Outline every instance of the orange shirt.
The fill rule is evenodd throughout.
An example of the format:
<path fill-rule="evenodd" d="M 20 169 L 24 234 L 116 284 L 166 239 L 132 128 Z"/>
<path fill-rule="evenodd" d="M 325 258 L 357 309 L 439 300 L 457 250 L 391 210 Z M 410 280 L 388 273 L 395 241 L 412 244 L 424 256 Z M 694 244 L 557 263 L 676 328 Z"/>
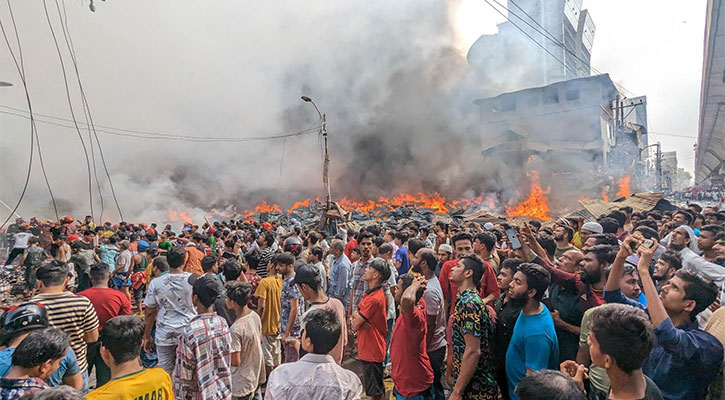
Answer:
<path fill-rule="evenodd" d="M 359 304 L 358 311 L 366 321 L 358 331 L 357 342 L 358 340 L 358 354 L 360 360 L 372 362 L 381 362 L 385 361 L 386 347 L 385 337 L 387 336 L 387 319 L 386 315 L 387 311 L 386 300 L 382 287 L 377 287 L 366 292 Z"/>
<path fill-rule="evenodd" d="M 187 253 L 186 260 L 184 266 L 184 271 L 187 272 L 199 275 L 203 275 L 204 273 L 201 264 L 201 262 L 205 255 L 204 253 L 193 246 L 186 246 L 186 255 Z"/>

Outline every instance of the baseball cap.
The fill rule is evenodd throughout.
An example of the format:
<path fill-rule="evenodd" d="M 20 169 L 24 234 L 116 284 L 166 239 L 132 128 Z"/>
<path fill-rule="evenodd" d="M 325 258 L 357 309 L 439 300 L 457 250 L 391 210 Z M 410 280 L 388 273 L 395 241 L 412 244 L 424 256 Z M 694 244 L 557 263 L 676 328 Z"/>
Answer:
<path fill-rule="evenodd" d="M 387 281 L 391 275 L 391 271 L 386 261 L 380 258 L 376 258 L 367 265 L 373 268 L 380 273 L 382 277 L 382 281 Z"/>
<path fill-rule="evenodd" d="M 148 250 L 149 246 L 149 244 L 147 241 L 143 240 L 139 240 L 137 244 L 138 246 L 138 251 L 142 252 Z"/>
<path fill-rule="evenodd" d="M 305 264 L 298 267 L 296 271 L 295 275 L 291 283 L 293 285 L 300 284 L 309 284 L 316 281 L 319 286 L 320 282 L 319 272 L 313 265 Z"/>

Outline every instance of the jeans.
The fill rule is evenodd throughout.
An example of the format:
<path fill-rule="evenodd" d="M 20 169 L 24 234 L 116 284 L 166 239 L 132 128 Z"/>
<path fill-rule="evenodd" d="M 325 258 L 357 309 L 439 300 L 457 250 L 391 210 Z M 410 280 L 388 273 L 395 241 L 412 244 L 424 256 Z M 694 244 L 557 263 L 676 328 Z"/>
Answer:
<path fill-rule="evenodd" d="M 442 372 L 445 362 L 446 346 L 441 347 L 441 348 L 428 353 L 431 365 L 434 375 L 434 381 L 432 386 L 433 398 L 436 400 L 445 400 L 445 396 L 443 387 L 441 379 L 442 379 Z"/>
<path fill-rule="evenodd" d="M 89 385 L 90 385 L 88 369 L 82 373 L 82 382 L 83 382 L 81 391 L 84 395 L 89 393 Z"/>
<path fill-rule="evenodd" d="M 433 400 L 433 390 L 432 386 L 426 390 L 417 394 L 417 395 L 410 397 L 406 397 L 402 395 L 398 392 L 396 388 L 393 389 L 393 397 L 397 400 Z"/>
<path fill-rule="evenodd" d="M 95 369 L 96 377 L 96 389 L 109 381 L 111 377 L 111 373 L 109 367 L 105 363 L 100 355 L 100 341 L 97 342 L 88 344 L 87 357 L 89 376 L 93 369 Z"/>
<path fill-rule="evenodd" d="M 5 265 L 11 265 L 14 260 L 17 256 L 21 255 L 24 253 L 25 249 L 17 248 L 13 248 L 9 254 L 7 259 L 5 263 Z"/>
<path fill-rule="evenodd" d="M 173 379 L 173 375 L 175 367 L 177 345 L 163 346 L 157 345 L 156 349 L 158 360 L 157 367 L 164 369 Z"/>

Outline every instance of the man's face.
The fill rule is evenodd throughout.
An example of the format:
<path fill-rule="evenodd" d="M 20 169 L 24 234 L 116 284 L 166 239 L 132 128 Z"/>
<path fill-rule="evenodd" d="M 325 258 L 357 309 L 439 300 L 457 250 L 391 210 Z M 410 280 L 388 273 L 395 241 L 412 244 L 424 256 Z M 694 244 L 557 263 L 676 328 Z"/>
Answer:
<path fill-rule="evenodd" d="M 553 231 L 554 238 L 556 241 L 560 241 L 564 240 L 566 233 L 566 232 L 563 227 L 556 227 Z"/>
<path fill-rule="evenodd" d="M 457 264 L 452 268 L 450 278 L 451 282 L 458 284 L 462 283 L 465 279 L 465 268 L 464 264 L 462 260 L 459 260 Z"/>
<path fill-rule="evenodd" d="M 582 250 L 586 251 L 587 249 L 596 245 L 596 239 L 591 237 L 588 237 L 584 242 L 582 248 Z"/>
<path fill-rule="evenodd" d="M 580 268 L 579 272 L 581 277 L 581 279 L 584 283 L 591 284 L 596 283 L 601 281 L 602 277 L 601 270 L 602 272 L 602 265 L 598 261 L 592 252 L 584 254 L 583 258 L 580 263 Z"/>
<path fill-rule="evenodd" d="M 660 258 L 656 261 L 653 273 L 653 277 L 657 280 L 669 280 L 674 273 L 670 266 L 669 262 L 666 261 Z"/>
<path fill-rule="evenodd" d="M 379 276 L 379 272 L 376 269 L 369 265 L 368 265 L 363 274 L 362 279 L 364 281 L 369 283 L 370 282 L 375 279 L 378 274 Z"/>
<path fill-rule="evenodd" d="M 673 222 L 674 222 L 678 225 L 682 225 L 686 223 L 686 220 L 683 214 L 682 213 L 678 213 L 673 216 Z"/>
<path fill-rule="evenodd" d="M 470 240 L 459 240 L 454 243 L 455 249 L 456 257 L 460 258 L 461 257 L 472 253 L 472 244 Z"/>
<path fill-rule="evenodd" d="M 498 288 L 504 293 L 506 293 L 513 278 L 512 270 L 508 268 L 501 268 L 497 277 Z"/>
<path fill-rule="evenodd" d="M 580 232 L 580 233 L 582 240 L 582 241 L 586 241 L 589 237 L 590 235 L 594 234 L 594 232 L 584 229 L 583 228 Z"/>
<path fill-rule="evenodd" d="M 587 340 L 589 347 L 589 351 L 592 363 L 599 367 L 604 368 L 606 367 L 607 357 L 601 350 L 598 342 L 594 333 L 595 332 L 590 331 L 590 334 Z"/>
<path fill-rule="evenodd" d="M 556 267 L 564 271 L 571 273 L 576 273 L 579 269 L 578 263 L 582 260 L 583 256 L 581 252 L 573 250 L 570 250 L 561 255 L 555 262 Z"/>
<path fill-rule="evenodd" d="M 529 287 L 528 289 L 527 279 L 526 275 L 519 271 L 517 271 L 514 275 L 509 285 L 508 292 L 507 292 L 509 299 L 522 303 L 528 301 L 528 295 Z"/>
<path fill-rule="evenodd" d="M 671 236 L 670 241 L 669 247 L 675 250 L 681 250 L 689 245 L 690 240 L 689 235 L 685 229 L 681 227 L 677 227 L 673 232 Z"/>
<path fill-rule="evenodd" d="M 479 240 L 477 239 L 475 239 L 473 243 L 472 248 L 474 253 L 479 254 L 483 248 L 485 248 L 484 244 Z"/>
<path fill-rule="evenodd" d="M 713 247 L 714 250 L 717 258 L 725 258 L 725 240 L 718 240 Z"/>
<path fill-rule="evenodd" d="M 394 300 L 396 305 L 400 305 L 403 292 L 404 292 L 402 280 L 399 279 L 396 286 L 394 287 L 393 288 L 393 294 Z"/>
<path fill-rule="evenodd" d="M 694 301 L 692 300 L 685 300 L 686 291 L 685 290 L 687 283 L 675 275 L 673 278 L 669 280 L 667 284 L 663 286 L 659 296 L 665 309 L 669 315 L 677 315 L 685 311 L 685 308 L 689 307 L 692 308 Z"/>
<path fill-rule="evenodd" d="M 708 251 L 712 249 L 715 243 L 714 240 L 714 234 L 709 231 L 701 231 L 699 236 L 697 239 L 697 243 L 699 250 L 704 251 Z"/>
<path fill-rule="evenodd" d="M 93 241 L 95 235 L 91 233 L 92 234 L 84 234 L 84 241 L 89 242 Z"/>
<path fill-rule="evenodd" d="M 373 244 L 372 240 L 373 239 L 368 237 L 363 239 L 362 240 L 359 244 L 358 242 L 358 248 L 359 246 L 361 252 L 362 258 L 366 259 L 370 257 L 371 257 Z"/>
<path fill-rule="evenodd" d="M 631 220 L 631 222 L 634 226 L 638 221 L 639 223 L 640 219 L 639 215 L 632 215 Z"/>
<path fill-rule="evenodd" d="M 439 250 L 437 254 L 438 254 L 439 262 L 442 264 L 447 261 L 450 260 L 451 254 L 445 251 L 441 250 Z"/>
<path fill-rule="evenodd" d="M 668 215 L 663 215 L 661 219 L 661 222 L 664 224 L 666 224 L 672 221 L 672 217 Z"/>
<path fill-rule="evenodd" d="M 390 242 L 392 242 L 394 240 L 393 237 L 390 232 L 386 232 L 384 236 L 384 240 L 389 243 Z"/>
<path fill-rule="evenodd" d="M 622 293 L 627 297 L 633 300 L 638 300 L 641 292 L 641 289 L 639 285 L 639 278 L 638 274 L 634 273 L 635 274 L 627 274 L 623 275 L 620 283 Z"/>

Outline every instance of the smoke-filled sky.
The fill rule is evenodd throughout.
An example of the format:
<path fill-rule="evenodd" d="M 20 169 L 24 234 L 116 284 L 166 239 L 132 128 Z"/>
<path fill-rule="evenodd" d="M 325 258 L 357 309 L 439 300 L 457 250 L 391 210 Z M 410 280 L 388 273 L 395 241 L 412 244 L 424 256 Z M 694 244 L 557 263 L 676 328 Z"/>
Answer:
<path fill-rule="evenodd" d="M 486 3 L 473 0 L 436 0 L 344 2 L 326 0 L 304 3 L 283 0 L 267 4 L 221 0 L 215 2 L 112 0 L 96 3 L 97 12 L 89 12 L 87 0 L 66 0 L 67 20 L 82 81 L 95 123 L 119 128 L 208 137 L 268 136 L 315 127 L 318 114 L 298 97 L 311 96 L 328 118 L 332 156 L 333 196 L 376 197 L 396 191 L 435 191 L 456 196 L 473 196 L 492 189 L 505 193 L 514 189 L 504 181 L 522 179 L 525 171 L 503 171 L 482 162 L 476 145 L 474 98 L 497 95 L 470 74 L 465 58 L 467 46 L 482 33 L 492 33 L 499 18 Z M 170 208 L 197 216 L 243 208 L 262 199 L 287 204 L 308 196 L 322 195 L 320 143 L 314 134 L 272 142 L 236 143 L 192 143 L 122 137 L 98 133 L 125 219 L 165 218 Z M 586 0 L 598 30 L 594 46 L 593 65 L 636 94 L 649 96 L 650 130 L 696 136 L 705 2 L 656 1 Z M 17 25 L 31 100 L 36 113 L 70 119 L 62 70 L 41 0 L 11 1 Z M 89 213 L 86 160 L 76 130 L 38 123 L 46 170 L 61 213 L 79 216 Z M 30 123 L 24 119 L 0 113 L 0 200 L 13 207 L 22 189 L 28 160 Z M 0 105 L 28 109 L 20 79 L 5 44 L 0 41 L 0 80 L 14 83 L 14 87 L 0 89 Z M 28 192 L 18 212 L 24 216 L 52 217 L 48 193 L 36 157 Z M 84 122 L 78 85 L 59 22 L 55 0 L 45 1 L 62 52 L 75 116 Z M 691 169 L 692 140 L 656 135 L 666 150 L 678 149 L 680 162 Z M 96 148 L 97 167 L 104 200 L 104 217 L 118 219 Z M 0 6 L 0 18 L 17 56 L 17 47 L 6 3 Z M 101 208 L 94 179 L 94 213 L 98 218 Z M 88 131 L 80 130 L 90 151 Z"/>

